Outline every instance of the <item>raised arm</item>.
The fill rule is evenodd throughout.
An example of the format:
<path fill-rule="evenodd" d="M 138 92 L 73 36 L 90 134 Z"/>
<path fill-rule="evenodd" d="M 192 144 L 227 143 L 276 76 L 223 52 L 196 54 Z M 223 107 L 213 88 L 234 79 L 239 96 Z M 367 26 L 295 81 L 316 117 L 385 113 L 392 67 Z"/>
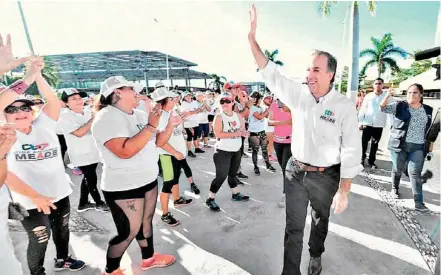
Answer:
<path fill-rule="evenodd" d="M 251 28 L 248 37 L 251 48 L 251 50 L 257 65 L 260 70 L 265 81 L 270 90 L 286 105 L 291 109 L 296 108 L 300 102 L 300 97 L 302 90 L 302 84 L 300 81 L 289 79 L 284 76 L 279 72 L 276 64 L 268 60 L 264 53 L 262 51 L 256 40 L 257 18 L 257 13 L 254 4 L 250 13 Z"/>
<path fill-rule="evenodd" d="M 10 149 L 15 142 L 16 140 L 16 133 L 15 128 L 11 125 L 6 124 L 0 126 L 0 189 L 4 183 L 6 179 L 7 173 L 7 155 Z"/>
<path fill-rule="evenodd" d="M 54 91 L 43 77 L 41 73 L 41 71 L 37 76 L 35 81 L 39 90 L 41 94 L 45 99 L 47 103 L 44 107 L 43 110 L 46 115 L 50 118 L 56 121 L 58 121 L 60 113 L 61 107 L 59 100 L 56 95 Z M 43 68 L 44 64 L 42 59 L 38 57 L 38 61 L 39 61 L 41 65 L 41 69 Z"/>

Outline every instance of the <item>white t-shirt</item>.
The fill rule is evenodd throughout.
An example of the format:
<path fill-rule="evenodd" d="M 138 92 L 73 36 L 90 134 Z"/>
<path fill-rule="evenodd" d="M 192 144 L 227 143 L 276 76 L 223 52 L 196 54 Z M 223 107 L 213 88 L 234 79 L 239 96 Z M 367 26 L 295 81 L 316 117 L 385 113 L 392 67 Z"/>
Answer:
<path fill-rule="evenodd" d="M 101 181 L 101 189 L 105 191 L 122 191 L 135 189 L 151 183 L 156 180 L 159 172 L 158 164 L 159 154 L 156 145 L 156 134 L 154 134 L 143 149 L 131 158 L 127 159 L 119 158 L 104 145 L 108 141 L 117 138 L 131 138 L 140 132 L 148 124 L 148 114 L 134 108 L 133 114 L 128 114 L 112 106 L 107 106 L 98 112 L 92 124 L 92 135 L 97 145 L 103 164 L 103 171 Z"/>
<path fill-rule="evenodd" d="M 92 117 L 92 111 L 88 108 L 84 108 L 82 113 L 75 113 L 69 109 L 61 114 L 59 122 L 61 125 L 68 149 L 67 151 L 72 165 L 76 167 L 84 166 L 100 162 L 99 152 L 90 130 L 82 137 L 78 137 L 72 134 L 71 133 L 88 123 Z"/>
<path fill-rule="evenodd" d="M 265 130 L 265 121 L 264 119 L 260 120 L 254 117 L 254 113 L 256 112 L 260 114 L 260 113 L 264 112 L 263 108 L 262 108 L 259 106 L 252 106 L 250 109 L 249 119 L 249 123 L 248 130 L 250 132 L 257 133 Z"/>
<path fill-rule="evenodd" d="M 62 127 L 60 121 L 61 120 L 58 120 L 56 128 L 56 134 L 59 135 L 63 135 L 63 132 Z M 62 114 L 68 110 L 68 108 L 61 108 L 60 113 L 60 118 Z"/>
<path fill-rule="evenodd" d="M 180 109 L 181 112 L 188 112 L 193 111 L 199 108 L 199 104 L 197 101 L 193 101 L 189 103 L 185 101 L 184 100 L 181 104 Z M 193 114 L 195 115 L 188 116 L 184 121 L 184 127 L 187 128 L 191 128 L 199 126 L 199 119 L 198 114 Z"/>
<path fill-rule="evenodd" d="M 186 142 L 183 135 L 184 131 L 184 127 L 182 123 L 181 124 L 177 126 L 173 129 L 173 133 L 172 133 L 168 142 L 168 144 L 172 147 L 177 151 L 181 153 L 186 157 L 188 152 L 187 151 Z M 170 114 L 170 113 L 163 111 L 160 120 L 158 127 L 158 131 L 162 131 L 166 128 Z M 159 148 L 159 153 L 162 154 L 171 155 L 170 153 L 165 150 L 161 148 Z M 178 115 L 175 109 L 172 112 L 173 115 Z"/>
<path fill-rule="evenodd" d="M 26 184 L 40 194 L 46 196 L 55 198 L 52 202 L 56 202 L 68 196 L 72 193 L 70 177 L 65 172 L 65 168 L 61 156 L 61 151 L 59 142 L 55 132 L 57 122 L 48 117 L 43 111 L 33 122 L 31 133 L 27 135 L 16 130 L 17 139 L 12 147 L 8 156 L 8 171 L 12 172 Z M 29 198 L 12 191 L 14 201 L 20 203 L 28 210 L 37 208 Z"/>
<path fill-rule="evenodd" d="M 234 111 L 232 116 L 229 116 L 223 112 L 219 112 L 221 113 L 217 114 L 215 119 L 222 119 L 222 131 L 231 133 L 238 131 L 241 127 L 241 123 L 239 115 Z M 231 152 L 236 152 L 240 149 L 242 144 L 241 137 L 233 137 L 229 138 L 217 139 L 215 146 L 215 149 Z"/>
<path fill-rule="evenodd" d="M 208 118 L 209 113 L 205 108 L 204 111 L 200 112 L 198 115 L 199 124 L 204 124 L 209 123 Z M 200 103 L 201 102 L 196 101 L 198 105 L 197 109 L 198 108 L 201 108 L 203 106 L 204 102 Z"/>

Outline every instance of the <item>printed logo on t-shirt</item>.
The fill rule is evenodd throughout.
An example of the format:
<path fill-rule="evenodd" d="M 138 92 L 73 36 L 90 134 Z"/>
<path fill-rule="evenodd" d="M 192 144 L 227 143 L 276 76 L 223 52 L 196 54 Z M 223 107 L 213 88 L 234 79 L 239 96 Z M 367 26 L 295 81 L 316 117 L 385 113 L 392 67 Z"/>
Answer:
<path fill-rule="evenodd" d="M 228 124 L 229 128 L 228 126 L 227 132 L 233 133 L 238 131 L 240 129 L 237 126 L 237 121 L 229 121 Z M 236 139 L 239 137 L 233 137 L 230 139 Z"/>
<path fill-rule="evenodd" d="M 40 144 L 23 144 L 22 147 L 22 151 L 15 151 L 14 153 L 16 162 L 17 161 L 37 161 L 41 160 L 54 158 L 58 156 L 59 155 L 57 147 L 53 148 L 48 148 L 49 144 L 47 143 L 44 143 Z"/>
<path fill-rule="evenodd" d="M 326 110 L 325 110 L 324 114 L 320 116 L 320 119 L 324 120 L 328 122 L 335 123 L 335 113 L 332 111 L 328 109 Z"/>
<path fill-rule="evenodd" d="M 173 132 L 173 136 L 178 136 L 182 135 L 182 130 L 179 126 L 178 128 L 174 128 Z"/>

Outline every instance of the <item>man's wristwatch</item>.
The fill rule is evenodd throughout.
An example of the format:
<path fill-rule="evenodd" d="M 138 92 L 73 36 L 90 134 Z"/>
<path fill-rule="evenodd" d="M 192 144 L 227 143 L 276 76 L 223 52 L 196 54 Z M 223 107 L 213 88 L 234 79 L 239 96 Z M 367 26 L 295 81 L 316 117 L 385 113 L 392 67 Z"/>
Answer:
<path fill-rule="evenodd" d="M 29 87 L 23 80 L 19 80 L 15 82 L 8 87 L 9 89 L 14 91 L 16 93 L 20 95 L 24 93 Z"/>

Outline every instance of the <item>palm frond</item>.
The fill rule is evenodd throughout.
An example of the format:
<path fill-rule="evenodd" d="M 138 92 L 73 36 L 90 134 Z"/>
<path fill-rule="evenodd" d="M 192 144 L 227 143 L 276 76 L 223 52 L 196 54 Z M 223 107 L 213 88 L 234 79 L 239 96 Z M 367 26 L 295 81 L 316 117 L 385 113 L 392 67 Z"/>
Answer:
<path fill-rule="evenodd" d="M 265 50 L 264 53 L 267 58 L 270 58 L 271 57 L 271 53 L 267 50 Z"/>
<path fill-rule="evenodd" d="M 276 62 L 275 60 L 275 64 L 279 65 L 280 66 L 284 66 L 284 63 L 281 61 L 277 60 Z"/>
<path fill-rule="evenodd" d="M 368 56 L 374 58 L 372 59 L 377 58 L 378 58 L 379 54 L 378 52 L 373 49 L 365 49 L 360 52 L 360 57 L 364 57 Z"/>
<path fill-rule="evenodd" d="M 369 11 L 371 15 L 371 16 L 375 16 L 377 5 L 377 1 L 367 1 Z"/>
<path fill-rule="evenodd" d="M 399 70 L 398 64 L 397 63 L 394 59 L 387 57 L 382 59 L 382 62 L 385 67 L 386 68 L 390 68 L 395 70 Z"/>
<path fill-rule="evenodd" d="M 407 58 L 409 54 L 403 49 L 399 47 L 397 47 L 393 46 L 389 48 L 384 51 L 383 56 L 387 57 L 385 56 L 397 55 L 403 58 Z"/>
<path fill-rule="evenodd" d="M 366 72 L 368 68 L 377 64 L 377 61 L 375 60 L 371 60 L 367 61 L 365 65 L 362 68 L 360 72 L 361 75 L 366 75 Z"/>
<path fill-rule="evenodd" d="M 220 79 L 225 80 L 223 81 L 227 82 L 227 78 L 223 76 L 220 76 Z"/>
<path fill-rule="evenodd" d="M 278 56 L 279 51 L 280 50 L 276 49 L 271 53 L 271 56 L 274 58 L 277 54 Z"/>
<path fill-rule="evenodd" d="M 331 11 L 331 9 L 332 5 L 337 3 L 337 1 L 322 1 L 319 3 L 319 7 L 318 9 L 323 18 L 324 18 L 330 15 Z"/>
<path fill-rule="evenodd" d="M 381 43 L 377 38 L 373 37 L 371 37 L 371 41 L 374 46 L 377 50 L 378 51 L 381 47 Z"/>

